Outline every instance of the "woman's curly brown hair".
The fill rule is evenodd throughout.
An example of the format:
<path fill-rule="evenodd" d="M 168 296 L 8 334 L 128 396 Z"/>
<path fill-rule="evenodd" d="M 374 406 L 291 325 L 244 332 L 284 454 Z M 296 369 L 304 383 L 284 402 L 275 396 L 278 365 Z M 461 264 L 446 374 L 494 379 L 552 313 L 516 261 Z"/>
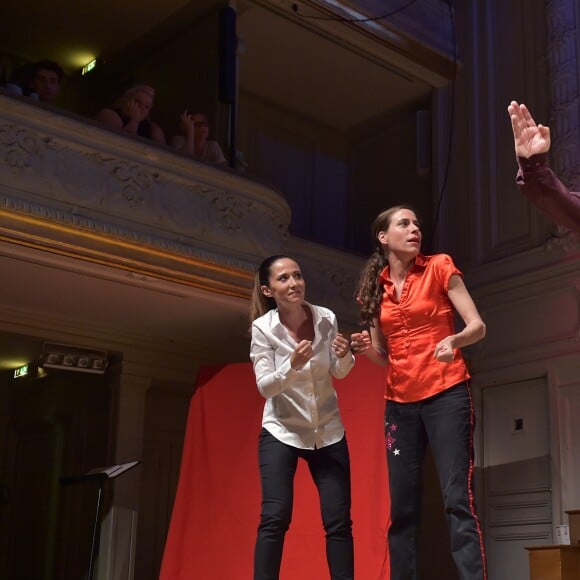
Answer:
<path fill-rule="evenodd" d="M 387 209 L 382 212 L 376 217 L 371 226 L 371 234 L 376 246 L 373 253 L 366 263 L 361 272 L 357 289 L 355 296 L 359 306 L 361 324 L 373 326 L 373 320 L 379 316 L 381 303 L 384 290 L 383 285 L 379 279 L 379 274 L 388 264 L 383 248 L 378 239 L 379 232 L 385 231 L 389 228 L 393 215 L 398 211 L 404 209 L 414 211 L 412 207 L 408 205 L 398 205 Z"/>

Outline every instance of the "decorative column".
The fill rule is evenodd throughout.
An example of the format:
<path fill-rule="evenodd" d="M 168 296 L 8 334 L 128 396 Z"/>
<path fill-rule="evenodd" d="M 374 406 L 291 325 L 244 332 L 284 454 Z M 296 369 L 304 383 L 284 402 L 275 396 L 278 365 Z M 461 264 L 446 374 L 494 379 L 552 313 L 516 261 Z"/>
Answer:
<path fill-rule="evenodd" d="M 548 0 L 546 6 L 547 28 L 547 51 L 552 109 L 551 124 L 553 141 L 551 150 L 554 169 L 565 184 L 575 191 L 580 191 L 580 82 L 578 64 L 580 49 L 580 16 L 578 3 L 573 0 Z"/>
<path fill-rule="evenodd" d="M 101 528 L 100 547 L 98 555 L 97 580 L 129 580 L 133 578 L 139 506 L 140 468 L 138 467 L 107 483 L 112 484 L 112 499 L 103 515 Z M 134 460 L 141 460 L 143 453 L 143 430 L 147 390 L 150 385 L 150 378 L 129 373 L 124 368 L 119 380 L 116 396 L 114 436 L 115 446 L 114 458 L 117 463 L 123 463 Z"/>

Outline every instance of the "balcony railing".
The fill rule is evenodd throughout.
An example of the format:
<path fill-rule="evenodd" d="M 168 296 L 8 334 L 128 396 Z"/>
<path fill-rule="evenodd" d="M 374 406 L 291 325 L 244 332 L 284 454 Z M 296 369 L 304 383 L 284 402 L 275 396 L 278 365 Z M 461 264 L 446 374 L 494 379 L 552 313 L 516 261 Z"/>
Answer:
<path fill-rule="evenodd" d="M 112 265 L 147 270 L 152 274 L 235 294 L 240 284 L 236 271 L 252 271 L 257 257 L 281 250 L 287 245 L 290 210 L 284 199 L 270 188 L 232 172 L 197 162 L 141 139 L 133 139 L 110 132 L 84 119 L 37 106 L 21 99 L 0 95 L 0 229 L 3 239 L 56 252 L 65 252 L 85 259 L 108 262 Z"/>
<path fill-rule="evenodd" d="M 201 163 L 139 138 L 132 138 L 106 130 L 90 120 L 32 103 L 23 98 L 0 95 L 0 240 L 130 271 L 241 298 L 249 297 L 256 265 L 266 255 L 290 251 L 309 273 L 309 299 L 320 300 L 343 315 L 346 324 L 355 324 L 352 293 L 360 263 L 359 258 L 289 236 L 290 210 L 284 198 L 272 188 L 232 171 Z"/>

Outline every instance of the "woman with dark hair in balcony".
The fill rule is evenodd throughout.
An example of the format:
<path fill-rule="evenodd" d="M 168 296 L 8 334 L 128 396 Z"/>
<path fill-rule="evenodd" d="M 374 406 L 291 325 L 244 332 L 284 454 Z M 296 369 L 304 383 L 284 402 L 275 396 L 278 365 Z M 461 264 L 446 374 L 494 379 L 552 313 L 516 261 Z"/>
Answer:
<path fill-rule="evenodd" d="M 165 144 L 165 137 L 161 128 L 148 117 L 154 101 L 154 89 L 147 85 L 135 85 L 126 91 L 115 103 L 111 108 L 103 108 L 96 114 L 96 119 L 102 122 L 106 127 L 132 135 L 137 135 L 154 141 L 161 144 Z"/>
<path fill-rule="evenodd" d="M 417 552 L 422 493 L 422 474 L 426 448 L 430 446 L 440 481 L 450 533 L 452 554 L 461 580 L 486 580 L 486 568 L 481 529 L 474 505 L 473 490 L 473 437 L 474 415 L 468 371 L 461 354 L 461 348 L 475 343 L 485 337 L 485 326 L 456 266 L 450 256 L 443 254 L 425 256 L 420 253 L 422 237 L 419 222 L 414 212 L 408 206 L 395 206 L 378 215 L 371 227 L 376 248 L 362 272 L 357 293 L 362 320 L 371 330 L 351 335 L 351 347 L 354 353 L 364 353 L 376 364 L 387 365 L 385 431 L 391 505 L 391 520 L 388 537 L 392 580 L 415 580 L 418 576 Z M 466 324 L 460 332 L 455 332 L 454 319 L 455 310 Z"/>
<path fill-rule="evenodd" d="M 335 314 L 326 308 L 309 304 L 305 299 L 305 283 L 297 262 L 285 256 L 275 255 L 263 261 L 255 277 L 251 311 L 251 346 L 250 353 L 259 392 L 266 399 L 259 442 L 259 456 L 262 490 L 262 505 L 254 558 L 254 580 L 278 580 L 284 541 L 291 520 L 293 500 L 293 483 L 298 460 L 305 459 L 319 493 L 323 524 L 326 534 L 327 559 L 332 580 L 354 580 L 354 568 L 351 507 L 350 461 L 345 431 L 340 415 L 332 377 L 340 379 L 347 375 L 354 364 L 348 340 L 339 334 Z"/>
<path fill-rule="evenodd" d="M 186 110 L 180 115 L 180 129 L 183 134 L 173 137 L 172 143 L 175 148 L 195 159 L 219 165 L 226 165 L 227 161 L 217 141 L 208 139 L 209 133 L 209 123 L 206 115 L 201 113 L 190 113 Z"/>

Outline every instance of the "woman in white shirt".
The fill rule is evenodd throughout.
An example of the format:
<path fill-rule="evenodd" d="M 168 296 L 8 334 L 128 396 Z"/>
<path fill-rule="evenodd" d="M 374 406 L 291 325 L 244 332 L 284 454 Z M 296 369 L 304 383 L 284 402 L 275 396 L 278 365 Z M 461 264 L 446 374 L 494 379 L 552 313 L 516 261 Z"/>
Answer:
<path fill-rule="evenodd" d="M 266 400 L 259 442 L 259 458 L 262 488 L 261 518 L 258 530 L 254 561 L 254 580 L 278 580 L 285 534 L 289 527 L 292 513 L 294 476 L 299 457 L 305 460 L 319 492 L 323 524 L 326 534 L 327 558 L 332 580 L 352 580 L 354 576 L 349 456 L 346 438 L 332 379 L 345 377 L 354 365 L 354 358 L 349 349 L 349 341 L 339 334 L 335 315 L 331 310 L 305 302 L 305 283 L 298 264 L 288 257 L 277 255 L 263 261 L 256 275 L 251 308 L 252 334 L 250 357 L 253 363 L 258 389 Z"/>

